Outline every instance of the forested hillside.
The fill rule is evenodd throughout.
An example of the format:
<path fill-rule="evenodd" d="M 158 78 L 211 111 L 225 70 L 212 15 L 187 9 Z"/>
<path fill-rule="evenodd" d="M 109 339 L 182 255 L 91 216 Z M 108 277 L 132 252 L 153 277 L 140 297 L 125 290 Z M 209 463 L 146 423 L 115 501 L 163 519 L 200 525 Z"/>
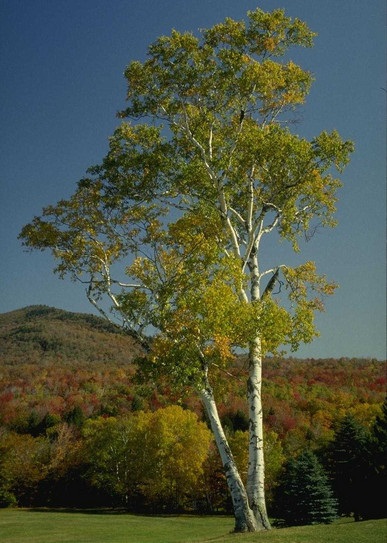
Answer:
<path fill-rule="evenodd" d="M 76 363 L 81 366 L 93 362 L 109 362 L 113 360 L 118 363 L 127 363 L 132 361 L 140 352 L 138 345 L 130 336 L 126 335 L 118 328 L 103 319 L 90 314 L 79 314 L 45 306 L 33 306 L 0 315 L 0 361 L 8 365 L 17 365 L 23 363 L 37 363 L 41 365 L 49 364 L 53 362 L 63 364 Z"/>
<path fill-rule="evenodd" d="M 141 348 L 133 338 L 98 317 L 67 312 L 44 306 L 34 306 L 0 315 L 0 503 L 27 505 L 123 505 L 127 507 L 155 510 L 164 509 L 227 510 L 229 504 L 220 465 L 210 440 L 201 406 L 193 392 L 187 389 L 183 396 L 177 396 L 167 381 L 160 385 L 138 380 L 136 360 L 141 354 Z M 287 461 L 307 449 L 314 451 L 334 476 L 332 445 L 348 424 L 374 443 L 375 427 L 385 429 L 385 415 L 382 410 L 386 387 L 386 363 L 374 360 L 327 360 L 267 359 L 264 368 L 264 396 L 267 457 L 267 485 L 271 504 Z M 220 399 L 220 414 L 229 434 L 231 446 L 243 472 L 247 460 L 244 456 L 247 424 L 244 387 L 240 378 L 245 370 L 243 356 L 224 377 L 220 376 L 216 391 Z M 343 505 L 342 512 L 353 513 L 355 507 Z"/>

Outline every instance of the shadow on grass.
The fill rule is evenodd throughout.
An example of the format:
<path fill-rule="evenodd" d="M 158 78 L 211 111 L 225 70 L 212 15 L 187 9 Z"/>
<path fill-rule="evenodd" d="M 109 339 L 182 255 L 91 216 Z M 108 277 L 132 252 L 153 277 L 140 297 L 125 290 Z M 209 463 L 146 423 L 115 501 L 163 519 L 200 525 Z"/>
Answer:
<path fill-rule="evenodd" d="M 224 513 L 201 514 L 196 512 L 167 513 L 157 512 L 153 513 L 145 511 L 143 512 L 135 512 L 122 508 L 83 508 L 49 507 L 30 507 L 23 510 L 27 512 L 48 513 L 81 514 L 90 515 L 124 515 L 138 517 L 160 518 L 183 517 L 191 518 L 192 517 L 221 517 L 228 518 L 231 516 Z"/>
<path fill-rule="evenodd" d="M 26 512 L 49 513 L 70 513 L 75 514 L 98 515 L 132 515 L 134 514 L 125 509 L 99 508 L 71 508 L 49 507 L 34 507 L 25 509 Z M 141 516 L 157 516 L 155 515 L 151 515 L 141 514 Z"/>

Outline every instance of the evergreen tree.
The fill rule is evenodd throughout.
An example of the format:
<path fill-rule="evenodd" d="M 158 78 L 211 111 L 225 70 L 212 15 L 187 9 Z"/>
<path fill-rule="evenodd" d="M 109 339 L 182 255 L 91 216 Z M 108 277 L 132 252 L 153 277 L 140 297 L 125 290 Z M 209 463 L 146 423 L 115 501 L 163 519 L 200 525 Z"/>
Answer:
<path fill-rule="evenodd" d="M 371 439 L 365 428 L 358 423 L 352 416 L 348 415 L 341 422 L 335 433 L 334 439 L 329 448 L 328 455 L 329 469 L 332 476 L 334 492 L 339 502 L 339 513 L 346 515 L 353 514 L 356 521 L 364 517 L 368 508 L 370 479 L 372 471 Z"/>
<path fill-rule="evenodd" d="M 371 473 L 369 480 L 366 505 L 364 509 L 364 517 L 369 518 L 383 518 L 387 516 L 387 508 L 385 503 L 387 483 L 387 471 L 386 467 L 387 459 L 387 396 L 381 409 L 382 413 L 376 419 L 372 429 L 371 442 L 372 460 Z"/>
<path fill-rule="evenodd" d="M 307 450 L 296 458 L 292 458 L 285 467 L 282 482 L 277 491 L 277 507 L 276 514 L 283 519 L 286 525 L 327 524 L 332 522 L 337 516 L 337 503 L 335 499 L 326 474 L 314 453 Z"/>
<path fill-rule="evenodd" d="M 381 463 L 381 467 L 386 468 L 387 452 L 387 395 L 382 406 L 382 411 L 381 415 L 376 418 L 375 423 L 373 427 L 373 436 L 376 447 L 378 457 L 378 461 Z"/>

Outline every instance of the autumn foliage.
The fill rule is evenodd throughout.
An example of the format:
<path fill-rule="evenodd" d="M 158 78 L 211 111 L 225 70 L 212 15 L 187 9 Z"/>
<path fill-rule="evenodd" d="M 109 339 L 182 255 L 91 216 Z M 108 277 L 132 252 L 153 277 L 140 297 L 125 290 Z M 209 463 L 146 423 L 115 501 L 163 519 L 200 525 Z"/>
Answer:
<path fill-rule="evenodd" d="M 38 306 L 1 315 L 0 404 L 0 504 L 5 505 L 119 506 L 135 510 L 162 511 L 190 510 L 203 511 L 228 511 L 230 506 L 222 469 L 210 437 L 201 405 L 189 389 L 179 396 L 166 380 L 158 385 L 138 379 L 135 360 L 142 348 L 130 337 L 94 316 L 74 314 L 43 306 Z M 263 391 L 266 407 L 265 414 L 268 500 L 271 507 L 286 461 L 299 455 L 307 448 L 316 452 L 327 450 L 335 441 L 340 424 L 349 414 L 362 429 L 363 434 L 372 433 L 375 423 L 380 435 L 384 435 L 382 404 L 386 385 L 385 364 L 375 360 L 326 360 L 268 359 L 265 365 Z M 243 478 L 247 472 L 246 444 L 248 423 L 241 377 L 246 370 L 242 356 L 234 366 L 233 377 L 218 383 L 221 393 L 220 414 L 229 437 L 229 441 Z M 344 513 L 352 512 L 343 501 Z M 375 450 L 381 464 L 382 455 Z"/>

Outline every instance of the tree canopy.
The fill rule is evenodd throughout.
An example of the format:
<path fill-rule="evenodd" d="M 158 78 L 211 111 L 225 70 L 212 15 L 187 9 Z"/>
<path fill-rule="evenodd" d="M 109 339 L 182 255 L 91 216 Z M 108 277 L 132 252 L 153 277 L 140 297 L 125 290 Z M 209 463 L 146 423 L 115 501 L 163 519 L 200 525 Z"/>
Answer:
<path fill-rule="evenodd" d="M 290 132 L 287 114 L 305 101 L 312 81 L 312 75 L 293 63 L 277 61 L 292 45 L 310 46 L 314 35 L 303 22 L 286 17 L 282 9 L 267 14 L 259 9 L 248 13 L 248 22 L 228 20 L 202 32 L 201 37 L 175 31 L 150 45 L 146 62 L 132 61 L 126 69 L 128 107 L 119 116 L 131 119 L 122 123 L 111 138 L 109 151 L 102 164 L 90 169 L 91 176 L 81 180 L 73 196 L 43 210 L 43 214 L 23 229 L 21 236 L 27 246 L 52 250 L 58 264 L 56 269 L 62 276 L 68 274 L 87 283 L 89 298 L 96 304 L 107 294 L 127 326 L 141 334 L 149 324 L 162 334 L 155 346 L 188 345 L 197 352 L 206 350 L 221 356 L 229 352 L 226 344 L 243 347 L 259 332 L 269 353 L 286 341 L 296 348 L 300 341 L 310 341 L 314 336 L 313 311 L 322 307 L 318 297 L 307 298 L 311 288 L 317 294 L 333 292 L 334 285 L 317 276 L 314 263 L 308 262 L 294 269 L 279 261 L 263 270 L 257 256 L 263 238 L 275 230 L 297 250 L 299 235 L 308 235 L 318 221 L 322 225 L 334 226 L 335 195 L 340 183 L 332 174 L 332 166 L 341 171 L 347 162 L 353 144 L 341 140 L 337 132 L 323 132 L 310 142 Z M 294 312 L 279 306 L 270 295 L 279 284 L 281 273 L 288 288 Z M 125 262 L 127 278 L 118 280 L 111 268 L 116 261 Z"/>

